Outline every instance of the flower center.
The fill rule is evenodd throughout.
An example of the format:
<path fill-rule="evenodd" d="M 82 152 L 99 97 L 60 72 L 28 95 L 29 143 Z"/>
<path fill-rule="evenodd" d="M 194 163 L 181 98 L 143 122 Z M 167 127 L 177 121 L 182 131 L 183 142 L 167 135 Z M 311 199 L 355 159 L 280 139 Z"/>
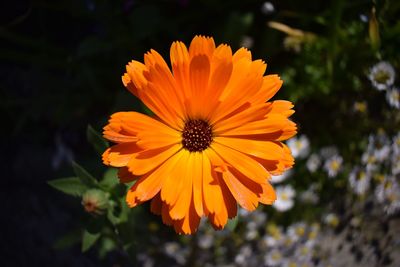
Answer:
<path fill-rule="evenodd" d="M 201 152 L 209 147 L 213 139 L 212 131 L 212 127 L 206 121 L 199 119 L 191 120 L 186 121 L 183 131 L 182 136 L 182 143 L 183 147 L 191 152 Z"/>

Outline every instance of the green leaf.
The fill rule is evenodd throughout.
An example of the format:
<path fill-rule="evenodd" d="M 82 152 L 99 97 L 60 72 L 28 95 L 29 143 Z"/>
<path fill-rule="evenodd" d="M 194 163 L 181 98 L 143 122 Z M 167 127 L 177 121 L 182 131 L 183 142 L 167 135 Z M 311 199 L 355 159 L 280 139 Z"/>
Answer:
<path fill-rule="evenodd" d="M 109 168 L 104 174 L 103 178 L 100 182 L 99 185 L 105 189 L 111 189 L 120 182 L 117 176 L 117 174 L 118 170 L 115 168 Z"/>
<path fill-rule="evenodd" d="M 97 187 L 98 183 L 96 179 L 81 166 L 75 162 L 72 162 L 72 165 L 75 173 L 84 184 L 90 187 Z"/>
<path fill-rule="evenodd" d="M 115 249 L 116 249 L 117 246 L 114 240 L 110 238 L 106 237 L 102 239 L 99 249 L 99 255 L 100 259 L 102 259 L 110 252 Z"/>
<path fill-rule="evenodd" d="M 84 252 L 90 249 L 96 242 L 100 237 L 102 235 L 99 233 L 94 233 L 94 234 L 87 232 L 89 231 L 84 231 L 82 241 L 82 252 Z"/>
<path fill-rule="evenodd" d="M 87 138 L 89 142 L 99 154 L 102 154 L 109 146 L 108 142 L 103 138 L 101 134 L 94 129 L 91 125 L 88 125 L 86 133 L 87 134 Z"/>
<path fill-rule="evenodd" d="M 54 188 L 66 194 L 71 195 L 77 197 L 81 197 L 85 191 L 89 189 L 86 185 L 82 183 L 82 182 L 79 178 L 75 177 L 72 177 L 68 178 L 62 178 L 49 181 L 47 183 Z"/>
<path fill-rule="evenodd" d="M 228 228 L 230 231 L 234 231 L 237 225 L 239 220 L 238 221 L 238 216 L 237 216 L 233 218 L 228 220 L 227 226 L 227 230 Z"/>
<path fill-rule="evenodd" d="M 75 230 L 66 234 L 62 237 L 60 238 L 54 243 L 53 248 L 59 250 L 68 248 L 79 242 L 81 239 L 81 231 L 79 230 Z"/>

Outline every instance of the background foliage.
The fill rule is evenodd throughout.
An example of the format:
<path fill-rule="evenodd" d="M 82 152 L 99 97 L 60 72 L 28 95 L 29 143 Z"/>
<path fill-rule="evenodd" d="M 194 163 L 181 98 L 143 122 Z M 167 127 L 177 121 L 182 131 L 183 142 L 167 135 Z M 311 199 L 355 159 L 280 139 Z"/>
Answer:
<path fill-rule="evenodd" d="M 340 237 L 344 233 L 351 250 L 356 242 L 370 244 L 368 248 L 377 265 L 398 264 L 398 239 L 388 238 L 399 226 L 398 215 L 375 212 L 384 208 L 375 203 L 374 188 L 379 186 L 379 178 L 373 181 L 367 194 L 361 197 L 352 193 L 348 180 L 353 166 L 363 164 L 360 157 L 368 147 L 368 136 L 383 132 L 391 140 L 399 131 L 400 120 L 399 109 L 388 103 L 383 92 L 376 89 L 368 78 L 371 67 L 380 61 L 389 61 L 398 74 L 400 67 L 400 3 L 396 1 L 343 0 L 323 1 L 271 1 L 272 8 L 266 8 L 264 1 L 161 0 L 157 1 L 124 0 L 110 1 L 103 0 L 65 1 L 8 1 L 2 9 L 0 28 L 0 109 L 3 115 L 1 196 L 6 224 L 0 248 L 5 266 L 108 266 L 115 264 L 126 266 L 147 264 L 150 258 L 156 266 L 223 264 L 241 265 L 238 255 L 246 255 L 246 244 L 255 247 L 264 235 L 271 236 L 275 225 L 287 227 L 299 221 L 323 224 L 327 214 L 334 214 L 340 222 L 326 225 L 327 232 L 321 240 Z M 212 35 L 216 41 L 230 44 L 234 50 L 243 45 L 249 46 L 255 58 L 261 58 L 268 63 L 268 73 L 279 73 L 285 82 L 283 88 L 275 98 L 294 101 L 296 112 L 292 119 L 298 123 L 300 134 L 306 135 L 310 141 L 308 156 L 298 159 L 293 175 L 285 183 L 294 187 L 298 196 L 315 184 L 318 204 L 303 204 L 299 200 L 290 211 L 281 212 L 269 206 L 259 212 L 267 215 L 267 222 L 256 226 L 257 236 L 247 240 L 249 215 L 243 214 L 224 231 L 213 235 L 212 246 L 205 249 L 198 248 L 199 238 L 207 236 L 208 230 L 203 228 L 198 238 L 179 237 L 160 223 L 160 219 L 151 215 L 146 205 L 129 211 L 123 202 L 124 186 L 117 183 L 114 170 L 108 170 L 102 165 L 98 153 L 107 145 L 98 134 L 112 112 L 127 110 L 146 111 L 142 104 L 123 88 L 121 77 L 126 63 L 132 59 L 140 60 L 148 49 L 153 48 L 166 57 L 172 41 L 181 40 L 188 43 L 195 34 Z M 332 180 L 322 168 L 312 174 L 306 165 L 310 153 L 318 153 L 326 146 L 334 146 L 343 159 L 342 171 Z M 92 194 L 106 200 L 101 215 L 93 216 L 83 210 L 81 197 L 91 188 L 97 188 Z M 377 223 L 357 228 L 358 237 L 347 238 L 354 234 L 347 227 L 354 218 Z M 392 153 L 373 175 L 390 173 Z M 354 261 L 367 255 L 365 251 L 353 249 L 349 253 Z M 371 229 L 380 228 L 376 236 L 361 239 Z M 47 184 L 48 179 L 50 185 L 76 197 L 60 194 Z M 260 257 L 269 254 L 257 245 Z M 278 22 L 290 27 L 275 26 L 270 22 Z M 51 180 L 56 177 L 73 177 L 68 179 Z M 320 264 L 314 257 L 312 264 Z"/>

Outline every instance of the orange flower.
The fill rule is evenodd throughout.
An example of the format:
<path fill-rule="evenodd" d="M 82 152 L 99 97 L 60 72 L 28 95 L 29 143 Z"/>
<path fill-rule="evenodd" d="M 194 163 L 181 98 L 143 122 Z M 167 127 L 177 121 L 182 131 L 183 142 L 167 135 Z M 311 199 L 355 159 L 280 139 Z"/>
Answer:
<path fill-rule="evenodd" d="M 150 109 L 155 113 L 154 117 L 135 112 L 119 112 L 112 115 L 108 125 L 104 127 L 104 137 L 117 144 L 107 149 L 103 155 L 104 164 L 119 168 L 119 176 L 122 182 L 137 181 L 127 192 L 126 201 L 131 208 L 151 199 L 151 211 L 162 216 L 163 223 L 174 226 L 177 233 L 191 234 L 197 230 L 201 217 L 206 216 L 215 229 L 221 229 L 226 225 L 228 218 L 233 218 L 237 212 L 237 203 L 248 211 L 255 210 L 259 203 L 272 204 L 276 198 L 275 192 L 268 181 L 272 175 L 279 175 L 293 165 L 294 161 L 287 146 L 280 142 L 296 135 L 296 125 L 287 118 L 294 113 L 291 102 L 281 100 L 267 102 L 280 89 L 282 82 L 277 75 L 264 75 L 266 64 L 261 60 L 252 60 L 251 53 L 243 47 L 233 54 L 231 48 L 224 44 L 215 47 L 214 40 L 209 37 L 195 36 L 188 50 L 182 42 L 173 42 L 170 51 L 172 72 L 160 54 L 153 50 L 144 55 L 144 64 L 132 60 L 126 67 L 127 72 L 122 77 L 123 84 Z"/>

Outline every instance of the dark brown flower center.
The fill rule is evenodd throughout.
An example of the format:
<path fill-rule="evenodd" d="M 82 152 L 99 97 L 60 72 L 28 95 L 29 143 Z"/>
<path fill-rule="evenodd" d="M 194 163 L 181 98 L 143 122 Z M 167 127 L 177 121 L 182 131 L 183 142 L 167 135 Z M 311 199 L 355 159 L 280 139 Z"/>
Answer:
<path fill-rule="evenodd" d="M 183 131 L 182 136 L 182 141 L 183 147 L 191 152 L 199 152 L 207 149 L 210 145 L 213 139 L 212 132 L 212 127 L 206 121 L 199 119 L 191 120 L 186 121 Z"/>

